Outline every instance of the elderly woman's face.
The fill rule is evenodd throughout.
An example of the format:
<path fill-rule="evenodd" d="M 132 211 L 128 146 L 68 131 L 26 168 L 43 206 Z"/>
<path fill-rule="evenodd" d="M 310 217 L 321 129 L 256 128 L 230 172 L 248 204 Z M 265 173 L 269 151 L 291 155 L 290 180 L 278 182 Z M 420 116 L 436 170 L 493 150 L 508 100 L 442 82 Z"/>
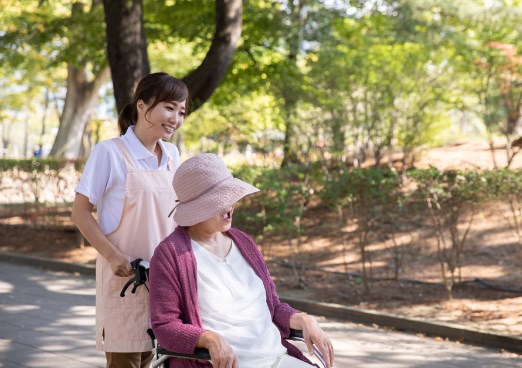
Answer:
<path fill-rule="evenodd" d="M 231 226 L 235 204 L 222 211 L 201 223 L 199 225 L 205 228 L 205 230 L 215 232 L 223 232 L 229 230 Z"/>

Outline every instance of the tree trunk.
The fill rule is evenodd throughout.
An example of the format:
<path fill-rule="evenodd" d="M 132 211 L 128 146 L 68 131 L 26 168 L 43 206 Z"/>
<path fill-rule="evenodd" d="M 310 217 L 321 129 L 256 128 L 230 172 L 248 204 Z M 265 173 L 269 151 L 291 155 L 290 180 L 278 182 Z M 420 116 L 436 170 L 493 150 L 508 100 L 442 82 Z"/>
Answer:
<path fill-rule="evenodd" d="M 296 2 L 292 1 L 287 2 L 288 8 L 288 20 L 290 27 L 286 38 L 286 42 L 288 49 L 287 61 L 289 70 L 288 76 L 302 81 L 302 76 L 297 65 L 297 59 L 300 47 L 302 43 L 302 32 L 308 21 L 304 10 L 310 1 L 304 0 L 300 0 Z M 291 163 L 299 162 L 294 146 L 294 135 L 295 137 L 294 125 L 299 91 L 295 83 L 286 83 L 282 88 L 282 96 L 284 101 L 283 108 L 285 115 L 285 138 L 283 144 L 283 159 L 280 167 L 284 167 Z"/>
<path fill-rule="evenodd" d="M 191 100 L 190 111 L 194 111 L 207 101 L 215 90 L 223 80 L 230 65 L 240 37 L 242 29 L 242 0 L 216 0 L 216 27 L 211 46 L 200 66 L 183 79 L 187 86 L 190 92 Z"/>
<path fill-rule="evenodd" d="M 142 78 L 150 73 L 150 67 L 147 52 L 147 45 L 145 32 L 143 22 L 143 7 L 142 0 L 104 0 L 107 45 L 108 57 L 112 78 L 115 99 L 118 113 L 128 103 L 132 101 L 132 97 L 135 89 L 138 83 Z"/>
<path fill-rule="evenodd" d="M 108 56 L 111 69 L 115 99 L 118 112 L 131 101 L 136 86 L 140 79 L 150 73 L 150 69 L 147 52 L 147 45 L 143 22 L 143 9 L 142 0 L 104 0 Z M 207 101 L 222 81 L 230 65 L 240 37 L 242 28 L 242 0 L 216 0 L 216 28 L 212 43 L 207 54 L 199 67 L 183 79 L 189 90 L 191 98 L 190 112 L 194 111 Z"/>
<path fill-rule="evenodd" d="M 89 117 L 92 108 L 96 100 L 99 88 L 109 77 L 109 68 L 105 67 L 95 79 L 91 81 L 87 81 L 86 70 L 83 68 L 78 68 L 69 63 L 68 67 L 67 90 L 63 111 L 60 117 L 59 128 L 56 138 L 49 155 L 56 158 L 77 159 L 81 145 L 83 133 Z"/>
<path fill-rule="evenodd" d="M 42 119 L 42 123 L 39 140 L 38 145 L 43 146 L 44 137 L 46 132 L 46 126 L 47 114 L 49 106 L 50 100 L 50 95 L 49 90 L 47 87 L 45 91 L 44 109 Z"/>
<path fill-rule="evenodd" d="M 281 163 L 281 168 L 288 166 L 289 163 L 296 162 L 297 158 L 295 152 L 292 148 L 292 137 L 294 136 L 293 131 L 293 125 L 290 117 L 289 119 L 288 114 L 286 114 L 285 125 L 285 134 L 283 144 L 283 159 Z"/>
<path fill-rule="evenodd" d="M 3 120 L 0 124 L 1 131 L 0 132 L 0 138 L 1 136 L 0 143 L 0 158 L 4 158 L 7 148 L 7 142 L 5 131 L 6 130 Z"/>
<path fill-rule="evenodd" d="M 24 134 L 22 158 L 25 159 L 33 156 L 28 154 L 29 150 L 28 146 L 29 144 L 29 121 L 31 117 L 31 115 L 30 110 L 28 110 L 26 117 L 23 122 L 24 130 Z M 30 101 L 28 101 L 27 103 L 28 107 L 30 105 Z"/>
<path fill-rule="evenodd" d="M 4 159 L 7 155 L 9 147 L 11 143 L 11 131 L 13 124 L 11 121 L 11 123 L 7 123 L 3 120 L 0 125 L 1 129 L 2 127 L 1 134 L 1 146 L 0 157 Z M 17 121 L 17 113 L 12 120 L 13 121 Z"/>

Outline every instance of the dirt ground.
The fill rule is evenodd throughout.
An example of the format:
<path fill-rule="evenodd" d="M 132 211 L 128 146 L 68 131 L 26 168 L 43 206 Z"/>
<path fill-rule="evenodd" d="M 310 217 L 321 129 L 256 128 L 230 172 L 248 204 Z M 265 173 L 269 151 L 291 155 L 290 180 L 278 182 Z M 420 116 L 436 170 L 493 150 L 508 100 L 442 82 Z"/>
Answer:
<path fill-rule="evenodd" d="M 371 265 L 366 264 L 371 278 L 366 292 L 361 277 L 361 267 L 357 242 L 350 227 L 338 229 L 335 214 L 324 208 L 312 208 L 304 221 L 304 234 L 299 241 L 265 236 L 259 243 L 281 295 L 338 304 L 410 317 L 465 326 L 482 331 L 506 335 L 522 336 L 522 267 L 515 233 L 509 223 L 509 209 L 503 203 L 492 203 L 481 209 L 476 216 L 462 255 L 461 282 L 454 287 L 453 300 L 449 300 L 442 281 L 433 226 L 424 218 L 403 219 L 410 224 L 408 230 L 396 234 L 402 260 L 398 274 L 398 280 L 394 279 L 393 245 L 390 240 L 375 234 L 370 240 Z M 66 210 L 56 221 L 55 229 L 43 228 L 34 219 L 21 216 L 0 219 L 0 252 L 15 252 L 85 264 L 93 264 L 97 253 L 89 244 L 82 246 L 81 237 L 71 224 Z M 422 158 L 441 168 L 452 166 L 465 167 L 467 161 L 470 166 L 488 167 L 490 156 L 483 146 L 458 148 L 453 147 L 431 151 Z M 339 235 L 345 233 L 345 252 Z M 519 159 L 514 165 L 522 168 L 522 163 Z M 450 155 L 452 148 L 459 154 Z M 421 161 L 420 166 L 427 165 L 427 161 Z M 291 266 L 293 261 L 297 268 Z"/>
<path fill-rule="evenodd" d="M 281 245 L 271 252 L 281 254 L 272 257 L 271 269 L 276 278 L 279 290 L 301 298 L 312 299 L 409 317 L 467 326 L 477 330 L 506 335 L 522 336 L 522 270 L 519 257 L 519 252 L 513 230 L 504 221 L 503 207 L 498 203 L 494 208 L 485 209 L 471 231 L 462 256 L 461 282 L 453 287 L 453 300 L 449 300 L 441 275 L 440 266 L 437 258 L 435 238 L 431 227 L 419 227 L 415 233 L 403 234 L 397 237 L 403 241 L 402 262 L 397 281 L 394 277 L 391 242 L 374 238 L 369 249 L 372 254 L 371 276 L 373 281 L 369 282 L 369 293 L 365 292 L 361 278 L 361 267 L 356 242 L 347 242 L 348 256 L 344 260 L 337 236 L 324 236 L 337 233 L 335 228 L 303 239 L 305 264 L 319 266 L 322 270 L 297 271 L 301 278 L 297 277 L 294 271 L 281 261 L 291 261 L 288 255 L 288 248 Z M 327 214 L 319 215 L 321 223 L 331 223 Z M 335 248 L 337 257 L 327 255 Z"/>

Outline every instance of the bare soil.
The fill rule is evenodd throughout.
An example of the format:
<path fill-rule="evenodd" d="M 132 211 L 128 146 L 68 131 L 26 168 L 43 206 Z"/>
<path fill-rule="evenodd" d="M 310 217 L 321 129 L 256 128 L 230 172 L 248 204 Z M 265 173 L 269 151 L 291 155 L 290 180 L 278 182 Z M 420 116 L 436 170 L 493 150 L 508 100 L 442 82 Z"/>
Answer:
<path fill-rule="evenodd" d="M 316 212 L 317 222 L 314 227 L 318 233 L 303 237 L 300 255 L 292 257 L 289 247 L 284 241 L 263 243 L 264 248 L 271 247 L 270 268 L 281 293 L 299 298 L 315 300 L 421 319 L 460 325 L 486 332 L 505 335 L 522 336 L 522 271 L 515 234 L 504 217 L 509 208 L 497 203 L 486 207 L 475 221 L 462 255 L 461 281 L 453 287 L 453 299 L 449 300 L 447 291 L 442 278 L 436 250 L 435 235 L 432 226 L 418 226 L 416 231 L 396 235 L 402 245 L 402 263 L 396 280 L 391 241 L 373 236 L 369 250 L 372 260 L 368 274 L 373 281 L 369 282 L 369 292 L 365 291 L 361 277 L 361 263 L 359 259 L 359 251 L 355 238 L 347 242 L 347 256 L 343 258 L 338 235 L 339 230 L 334 227 L 327 228 L 337 220 L 327 213 Z M 287 264 L 296 258 L 299 264 L 311 265 L 313 269 L 295 271 Z M 296 240 L 292 247 L 296 251 Z"/>
<path fill-rule="evenodd" d="M 522 336 L 522 266 L 515 233 L 510 224 L 508 207 L 501 203 L 492 203 L 481 208 L 475 219 L 462 255 L 461 282 L 454 287 L 453 300 L 449 300 L 441 275 L 434 230 L 429 221 L 419 215 L 404 219 L 404 230 L 395 233 L 402 260 L 396 281 L 392 241 L 377 232 L 370 237 L 371 264 L 367 264 L 370 280 L 368 293 L 364 288 L 357 240 L 350 225 L 343 229 L 338 228 L 336 215 L 327 209 L 319 207 L 311 208 L 303 222 L 304 234 L 299 240 L 267 236 L 259 242 L 281 295 L 338 304 L 410 317 L 459 325 L 487 332 L 506 335 Z M 21 253 L 84 264 L 94 264 L 96 252 L 90 245 L 82 245 L 81 237 L 71 224 L 66 211 L 55 219 L 54 226 L 42 226 L 34 216 L 14 216 L 0 214 L 0 251 Z M 459 147 L 450 147 L 429 151 L 419 165 L 433 164 L 440 168 L 455 167 L 490 167 L 491 157 L 484 145 Z M 345 247 L 343 252 L 341 233 L 345 238 Z M 519 159 L 514 167 L 522 167 Z M 297 263 L 297 268 L 290 266 Z"/>

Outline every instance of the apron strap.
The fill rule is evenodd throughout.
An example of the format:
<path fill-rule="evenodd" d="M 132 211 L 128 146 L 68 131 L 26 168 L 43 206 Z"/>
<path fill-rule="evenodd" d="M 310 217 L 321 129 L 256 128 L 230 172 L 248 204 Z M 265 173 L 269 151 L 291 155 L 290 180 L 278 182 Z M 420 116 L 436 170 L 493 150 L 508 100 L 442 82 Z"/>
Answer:
<path fill-rule="evenodd" d="M 124 161 L 126 165 L 127 169 L 135 167 L 134 162 L 124 142 L 119 138 L 114 138 L 113 141 L 116 145 L 121 154 Z"/>

